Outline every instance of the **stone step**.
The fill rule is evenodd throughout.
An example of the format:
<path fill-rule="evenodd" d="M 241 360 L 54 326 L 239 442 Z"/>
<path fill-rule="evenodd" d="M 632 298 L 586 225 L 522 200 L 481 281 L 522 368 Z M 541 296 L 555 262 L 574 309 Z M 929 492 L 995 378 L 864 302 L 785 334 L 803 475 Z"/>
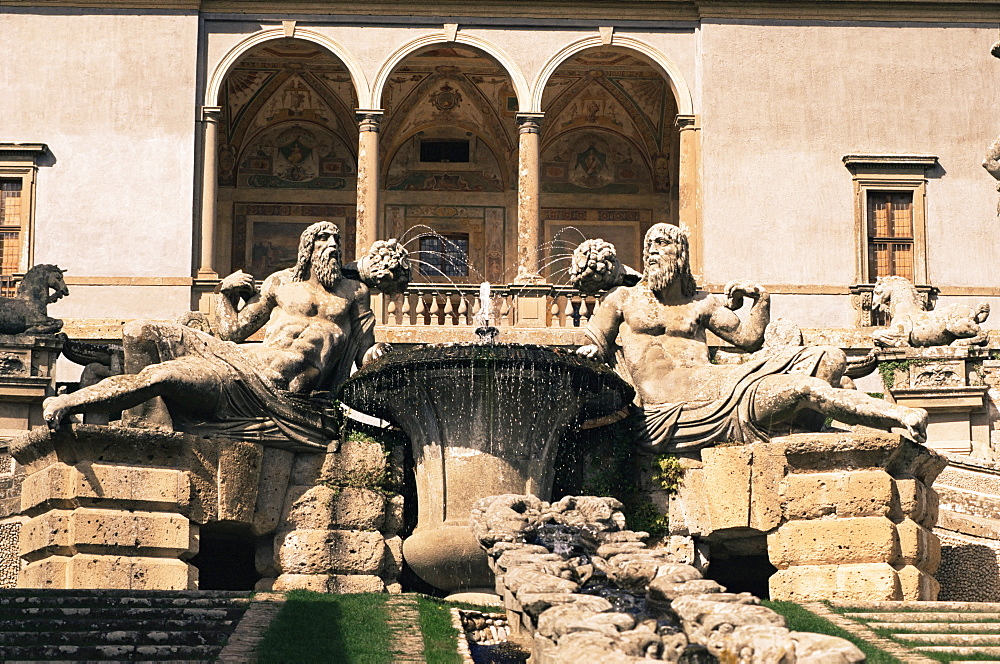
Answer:
<path fill-rule="evenodd" d="M 849 602 L 835 602 L 834 605 L 839 609 L 846 609 L 850 611 L 867 612 L 913 612 L 936 611 L 950 612 L 954 611 L 966 613 L 971 612 L 1000 612 L 1000 603 L 990 602 L 925 601 L 875 601 L 869 602 L 857 601 Z"/>
<path fill-rule="evenodd" d="M 893 634 L 893 639 L 909 644 L 919 644 L 957 646 L 1000 646 L 1000 634 L 964 634 L 936 633 L 934 634 Z"/>
<path fill-rule="evenodd" d="M 909 611 L 897 613 L 865 612 L 850 612 L 842 614 L 846 617 L 864 622 L 897 622 L 901 623 L 920 622 L 980 622 L 996 620 L 1000 624 L 1000 612 L 993 613 L 989 612 L 971 612 L 967 613 L 930 611 L 926 612 L 916 611 Z"/>
<path fill-rule="evenodd" d="M 89 630 L 80 631 L 20 632 L 5 631 L 0 633 L 0 647 L 19 645 L 57 646 L 66 645 L 145 645 L 162 646 L 166 645 L 189 646 L 216 645 L 222 647 L 229 635 L 229 631 L 167 631 L 155 630 L 147 631 L 126 629 L 128 630 L 107 630 L 103 631 Z"/>
<path fill-rule="evenodd" d="M 108 646 L 67 646 L 42 647 L 34 646 L 0 646 L 0 660 L 8 664 L 12 661 L 71 661 L 75 662 L 88 661 L 162 661 L 195 660 L 199 661 L 214 660 L 221 648 L 215 645 L 207 646 L 181 646 L 173 645 L 151 646 L 120 645 Z"/>
<path fill-rule="evenodd" d="M 21 619 L 28 620 L 103 619 L 109 620 L 122 617 L 123 613 L 121 608 L 112 606 L 74 607 L 33 606 L 14 609 L 0 607 L 3 616 L 17 616 Z M 128 617 L 139 619 L 193 620 L 229 620 L 236 619 L 246 610 L 246 606 L 215 608 L 153 607 L 128 608 Z"/>
<path fill-rule="evenodd" d="M 874 629 L 890 630 L 894 636 L 904 633 L 969 633 L 1000 634 L 1000 622 L 973 623 L 951 622 L 868 622 L 868 626 Z"/>
<path fill-rule="evenodd" d="M 1000 657 L 1000 647 L 991 646 L 987 647 L 952 646 L 940 645 L 942 646 L 923 646 L 919 647 L 919 651 L 929 653 L 953 655 L 958 657 L 967 656 L 975 657 L 980 656 Z M 975 660 L 980 664 L 983 660 Z"/>
<path fill-rule="evenodd" d="M 223 598 L 171 597 L 167 596 L 149 597 L 140 597 L 128 595 L 97 597 L 85 597 L 73 595 L 60 596 L 56 595 L 20 595 L 0 597 L 0 608 L 9 609 L 31 606 L 80 606 L 85 607 L 107 605 L 122 607 L 166 607 L 199 608 L 244 607 L 249 606 L 250 596 Z"/>
<path fill-rule="evenodd" d="M 142 619 L 90 617 L 63 619 L 59 618 L 28 618 L 4 615 L 0 628 L 0 641 L 4 633 L 17 632 L 26 632 L 30 633 L 60 630 L 79 632 L 86 631 L 114 631 L 118 630 L 149 631 L 179 631 L 192 630 L 229 632 L 239 620 L 239 615 L 218 619 L 173 619 L 154 616 Z"/>
<path fill-rule="evenodd" d="M 245 598 L 253 595 L 251 591 L 199 590 L 154 590 L 92 589 L 50 589 L 0 588 L 0 598 L 11 596 L 51 596 L 60 597 L 67 596 L 90 597 L 163 597 L 180 598 L 184 597 L 200 599 L 217 598 Z"/>

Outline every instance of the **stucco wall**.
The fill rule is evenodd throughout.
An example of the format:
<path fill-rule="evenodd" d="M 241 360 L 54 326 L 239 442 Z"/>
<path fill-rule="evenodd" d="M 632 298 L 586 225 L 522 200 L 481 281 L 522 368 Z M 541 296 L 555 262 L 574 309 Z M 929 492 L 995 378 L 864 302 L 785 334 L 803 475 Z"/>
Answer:
<path fill-rule="evenodd" d="M 767 283 L 847 286 L 858 281 L 854 259 L 860 243 L 855 231 L 852 177 L 841 158 L 848 153 L 919 153 L 939 156 L 940 169 L 927 183 L 927 254 L 929 281 L 936 286 L 993 286 L 1000 248 L 996 238 L 996 183 L 979 164 L 1000 126 L 993 110 L 1000 99 L 1000 65 L 989 54 L 996 37 L 996 26 L 863 23 L 705 22 L 702 27 L 702 60 L 699 107 L 702 117 L 705 270 L 708 281 L 716 284 L 744 275 Z"/>
<path fill-rule="evenodd" d="M 0 118 L 4 141 L 43 142 L 49 146 L 53 159 L 38 170 L 34 240 L 36 262 L 53 262 L 68 270 L 68 276 L 189 277 L 192 263 L 192 195 L 195 178 L 195 93 L 198 17 L 193 13 L 160 11 L 134 12 L 65 9 L 51 10 L 6 7 L 3 12 L 4 53 L 0 61 L 0 86 L 3 90 Z M 120 315 L 121 303 L 113 297 L 88 299 L 86 314 L 93 317 Z M 164 315 L 174 314 L 176 296 L 163 299 Z M 152 303 L 162 296 L 147 294 Z"/>

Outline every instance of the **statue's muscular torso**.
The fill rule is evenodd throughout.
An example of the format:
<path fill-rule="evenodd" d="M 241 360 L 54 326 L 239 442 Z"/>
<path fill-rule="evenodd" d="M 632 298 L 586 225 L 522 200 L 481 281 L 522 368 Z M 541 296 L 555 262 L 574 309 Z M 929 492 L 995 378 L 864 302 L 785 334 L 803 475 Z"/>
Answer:
<path fill-rule="evenodd" d="M 352 319 L 358 315 L 358 306 L 367 309 L 368 290 L 362 283 L 341 277 L 331 291 L 312 281 L 292 281 L 290 270 L 272 274 L 265 282 L 261 290 L 261 300 L 270 314 L 265 329 L 263 344 L 252 350 L 262 361 L 262 374 L 279 388 L 295 392 L 304 392 L 315 388 L 323 382 L 329 370 L 344 351 L 345 343 L 352 333 Z"/>
<path fill-rule="evenodd" d="M 614 314 L 614 319 L 603 322 L 612 326 L 618 324 L 618 344 L 623 350 L 624 360 L 642 402 L 651 404 L 717 399 L 720 380 L 714 380 L 728 368 L 711 364 L 705 335 L 713 314 L 723 303 L 714 295 L 696 299 L 686 298 L 675 303 L 660 301 L 643 283 L 634 287 L 618 288 L 609 294 L 602 306 Z"/>

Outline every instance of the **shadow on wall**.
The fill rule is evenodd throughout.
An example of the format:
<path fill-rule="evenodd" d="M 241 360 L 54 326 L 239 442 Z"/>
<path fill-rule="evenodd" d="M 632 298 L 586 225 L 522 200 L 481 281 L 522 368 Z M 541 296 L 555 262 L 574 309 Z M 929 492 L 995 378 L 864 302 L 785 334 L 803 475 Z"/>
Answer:
<path fill-rule="evenodd" d="M 942 558 L 936 577 L 941 586 L 938 601 L 995 602 L 1000 601 L 1000 567 L 997 560 L 997 552 L 986 545 L 968 544 L 942 546 L 941 554 Z"/>

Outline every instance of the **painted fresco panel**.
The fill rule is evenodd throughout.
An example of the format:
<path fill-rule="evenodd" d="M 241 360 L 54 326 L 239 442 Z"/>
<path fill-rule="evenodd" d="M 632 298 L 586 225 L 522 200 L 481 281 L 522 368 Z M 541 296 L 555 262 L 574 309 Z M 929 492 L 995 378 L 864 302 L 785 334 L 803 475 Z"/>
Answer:
<path fill-rule="evenodd" d="M 243 269 L 261 280 L 274 271 L 290 267 L 295 264 L 299 236 L 307 226 L 318 221 L 331 221 L 341 229 L 345 263 L 355 259 L 355 206 L 336 205 L 300 204 L 238 203 L 234 205 L 233 269 Z"/>

